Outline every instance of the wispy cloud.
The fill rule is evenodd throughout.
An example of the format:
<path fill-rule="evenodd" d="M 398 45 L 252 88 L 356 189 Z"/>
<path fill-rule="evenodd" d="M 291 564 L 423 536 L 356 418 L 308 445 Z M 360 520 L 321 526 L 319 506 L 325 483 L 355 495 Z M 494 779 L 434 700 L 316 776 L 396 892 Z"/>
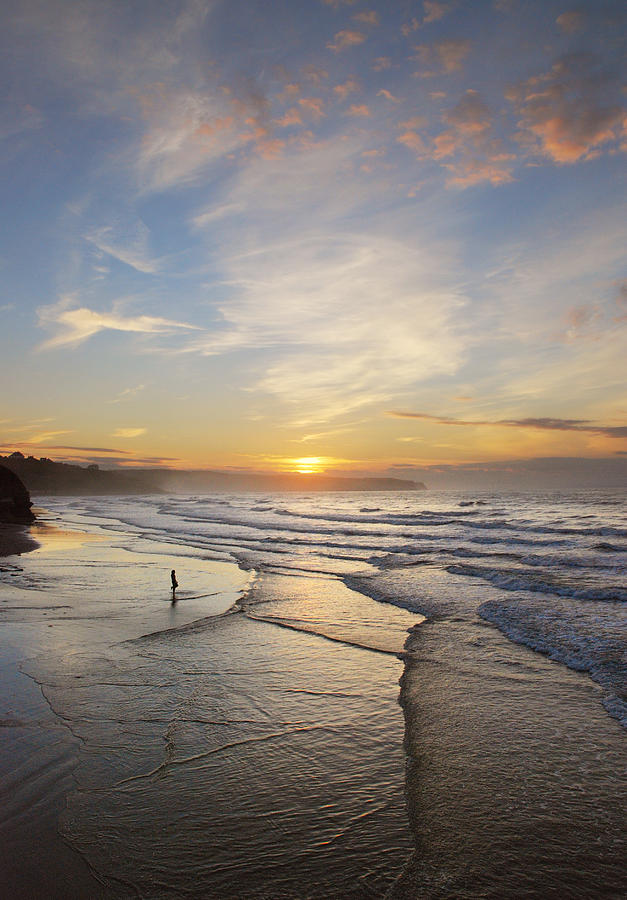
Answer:
<path fill-rule="evenodd" d="M 114 398 L 108 401 L 110 403 L 120 403 L 131 399 L 135 397 L 140 393 L 145 390 L 145 384 L 141 384 L 134 387 L 130 387 L 123 390 Z"/>
<path fill-rule="evenodd" d="M 113 437 L 117 437 L 131 439 L 144 435 L 147 431 L 147 429 L 143 427 L 118 427 L 112 434 Z"/>
<path fill-rule="evenodd" d="M 107 226 L 96 229 L 85 235 L 86 240 L 101 251 L 142 273 L 153 274 L 159 271 L 159 263 L 150 257 L 148 246 L 149 231 L 141 221 L 135 221 L 130 228 L 120 229 L 113 226 Z"/>
<path fill-rule="evenodd" d="M 114 310 L 110 312 L 101 312 L 84 307 L 71 307 L 74 297 L 64 297 L 56 304 L 38 309 L 39 323 L 42 327 L 57 329 L 58 333 L 41 345 L 41 349 L 51 349 L 66 346 L 76 346 L 99 332 L 108 330 L 144 334 L 171 334 L 179 330 L 198 330 L 196 326 L 190 324 L 152 316 L 126 316 Z"/>
<path fill-rule="evenodd" d="M 35 434 L 29 436 L 29 443 L 36 445 L 44 443 L 61 435 L 67 434 L 71 434 L 72 430 L 62 429 L 54 430 L 45 431 Z"/>
<path fill-rule="evenodd" d="M 588 420 L 552 418 L 548 417 L 534 417 L 506 420 L 466 420 L 443 416 L 438 416 L 425 413 L 393 410 L 388 412 L 390 416 L 399 418 L 425 420 L 435 424 L 466 427 L 499 426 L 513 428 L 529 428 L 553 431 L 571 431 L 597 434 L 615 438 L 627 438 L 627 426 L 610 426 L 597 424 Z"/>

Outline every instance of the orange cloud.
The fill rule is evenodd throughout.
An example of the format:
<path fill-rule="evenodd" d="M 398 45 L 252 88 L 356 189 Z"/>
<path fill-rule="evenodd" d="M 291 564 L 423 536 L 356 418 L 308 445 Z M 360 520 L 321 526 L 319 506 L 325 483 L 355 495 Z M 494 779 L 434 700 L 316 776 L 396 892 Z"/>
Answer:
<path fill-rule="evenodd" d="M 414 131 L 408 131 L 397 137 L 397 142 L 404 145 L 418 155 L 425 154 L 427 149 L 424 141 L 418 133 Z"/>
<path fill-rule="evenodd" d="M 475 90 L 468 90 L 454 107 L 443 114 L 443 120 L 447 127 L 432 139 L 429 146 L 416 129 L 425 126 L 424 117 L 415 117 L 399 124 L 407 130 L 397 138 L 397 142 L 402 144 L 422 158 L 429 157 L 442 163 L 451 174 L 448 180 L 449 186 L 466 187 L 483 182 L 499 185 L 512 180 L 511 164 L 514 157 L 504 151 L 501 143 L 493 134 L 493 114 Z"/>
<path fill-rule="evenodd" d="M 275 123 L 280 127 L 288 127 L 302 124 L 302 120 L 298 108 L 292 108 L 287 110 L 281 118 L 275 120 Z"/>
<path fill-rule="evenodd" d="M 370 110 L 368 106 L 364 104 L 356 105 L 358 104 L 352 104 L 347 111 L 347 115 L 358 117 L 369 117 L 371 114 Z"/>
<path fill-rule="evenodd" d="M 366 12 L 361 12 L 353 16 L 354 20 L 367 25 L 377 26 L 379 24 L 379 20 L 378 15 L 376 11 L 364 11 Z"/>
<path fill-rule="evenodd" d="M 283 101 L 287 100 L 291 100 L 300 94 L 302 89 L 300 83 L 287 83 L 281 93 L 277 95 L 278 100 Z"/>
<path fill-rule="evenodd" d="M 414 17 L 407 23 L 403 24 L 401 28 L 401 32 L 403 36 L 407 37 L 413 32 L 420 28 L 420 21 Z"/>
<path fill-rule="evenodd" d="M 572 34 L 583 29 L 585 20 L 583 14 L 577 11 L 569 11 L 562 14 L 556 19 L 556 23 L 561 30 L 568 34 Z"/>
<path fill-rule="evenodd" d="M 449 12 L 451 8 L 449 4 L 442 3 L 437 0 L 424 0 L 423 5 L 425 13 L 423 24 L 425 24 L 439 20 L 445 16 Z"/>
<path fill-rule="evenodd" d="M 391 66 L 391 59 L 388 57 L 378 57 L 373 60 L 372 66 L 373 71 L 381 71 L 389 69 Z"/>
<path fill-rule="evenodd" d="M 441 71 L 447 74 L 460 70 L 463 62 L 470 51 L 471 41 L 464 39 L 452 39 L 438 42 L 432 45 L 420 45 L 416 47 L 418 63 L 423 67 L 423 71 L 416 73 L 423 77 L 430 77 Z"/>
<path fill-rule="evenodd" d="M 320 119 L 324 114 L 324 102 L 322 98 L 317 98 L 311 97 L 309 98 L 303 98 L 299 99 L 299 104 L 305 109 Z"/>
<path fill-rule="evenodd" d="M 359 85 L 355 79 L 349 78 L 345 83 L 336 85 L 333 90 L 343 101 L 350 94 L 359 90 Z"/>
<path fill-rule="evenodd" d="M 360 45 L 366 40 L 366 36 L 361 32 L 349 30 L 342 30 L 335 34 L 334 41 L 327 44 L 328 49 L 338 52 L 349 47 Z"/>
<path fill-rule="evenodd" d="M 258 141 L 256 148 L 259 155 L 265 159 L 275 159 L 281 155 L 283 150 L 285 147 L 285 141 L 278 139 L 271 139 L 267 140 Z"/>
<path fill-rule="evenodd" d="M 377 92 L 377 96 L 382 96 L 386 99 L 392 102 L 396 103 L 400 102 L 399 98 L 395 97 L 388 89 L 382 89 Z"/>
<path fill-rule="evenodd" d="M 412 130 L 426 127 L 428 121 L 425 116 L 414 116 L 400 123 L 398 127 L 401 129 Z"/>
<path fill-rule="evenodd" d="M 321 84 L 326 79 L 329 77 L 328 71 L 312 64 L 304 66 L 301 71 L 305 78 L 317 85 Z"/>
<path fill-rule="evenodd" d="M 461 69 L 462 63 L 470 51 L 471 44 L 470 40 L 459 39 L 442 41 L 436 44 L 435 48 L 445 72 L 449 73 Z"/>
<path fill-rule="evenodd" d="M 511 89 L 506 95 L 514 104 L 520 116 L 518 138 L 520 143 L 530 151 L 539 153 L 557 163 L 568 164 L 594 157 L 602 146 L 618 139 L 623 116 L 620 104 L 609 102 L 615 85 L 610 75 L 599 70 L 597 62 L 590 57 L 572 55 L 556 63 L 548 73 L 533 77 Z"/>

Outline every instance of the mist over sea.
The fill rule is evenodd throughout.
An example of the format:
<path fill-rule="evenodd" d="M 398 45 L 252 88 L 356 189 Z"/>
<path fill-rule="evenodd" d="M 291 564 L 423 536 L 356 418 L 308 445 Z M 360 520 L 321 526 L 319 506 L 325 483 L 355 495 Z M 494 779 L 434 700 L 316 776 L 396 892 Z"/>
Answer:
<path fill-rule="evenodd" d="M 57 896 L 148 897 L 620 897 L 626 890 L 621 799 L 627 705 L 626 620 L 627 520 L 624 495 L 584 491 L 568 493 L 425 493 L 253 494 L 45 499 L 40 551 L 2 561 L 4 645 L 23 674 L 12 676 L 24 695 L 0 763 L 11 779 L 12 803 L 3 816 L 2 835 L 19 850 L 25 831 L 38 828 L 31 796 L 56 820 L 64 840 L 81 860 L 92 894 L 62 890 Z M 175 567 L 180 588 L 171 604 L 169 572 Z M 41 692 L 39 702 L 19 679 Z"/>

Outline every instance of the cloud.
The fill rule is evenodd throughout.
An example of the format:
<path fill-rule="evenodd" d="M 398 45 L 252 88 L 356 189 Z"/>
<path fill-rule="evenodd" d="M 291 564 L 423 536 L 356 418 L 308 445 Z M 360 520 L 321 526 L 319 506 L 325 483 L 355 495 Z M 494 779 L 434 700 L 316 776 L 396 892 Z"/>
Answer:
<path fill-rule="evenodd" d="M 289 127 L 303 124 L 302 121 L 299 110 L 293 106 L 285 112 L 281 117 L 274 120 L 276 125 L 280 127 Z"/>
<path fill-rule="evenodd" d="M 149 230 L 141 221 L 137 220 L 124 227 L 116 226 L 107 226 L 96 229 L 85 235 L 85 240 L 101 251 L 142 273 L 149 274 L 154 274 L 159 271 L 159 263 L 150 257 L 148 250 Z"/>
<path fill-rule="evenodd" d="M 371 113 L 369 107 L 365 104 L 352 104 L 348 109 L 346 114 L 355 117 L 370 117 Z"/>
<path fill-rule="evenodd" d="M 421 26 L 421 23 L 419 19 L 414 16 L 409 22 L 405 23 L 401 26 L 401 32 L 404 37 L 409 37 L 413 32 L 418 30 Z"/>
<path fill-rule="evenodd" d="M 56 328 L 59 332 L 41 345 L 41 349 L 50 349 L 65 346 L 76 346 L 99 332 L 108 330 L 146 334 L 171 334 L 180 329 L 187 330 L 197 330 L 196 326 L 163 318 L 142 315 L 134 317 L 125 316 L 114 311 L 108 313 L 96 311 L 85 307 L 71 308 L 73 297 L 64 297 L 56 304 L 39 308 L 38 313 L 40 326 L 48 328 Z"/>
<path fill-rule="evenodd" d="M 136 172 L 143 189 L 147 191 L 163 191 L 176 186 L 194 182 L 210 164 L 254 140 L 257 134 L 254 127 L 266 112 L 265 101 L 252 90 L 243 89 L 243 96 L 237 96 L 229 89 L 225 91 L 172 88 L 159 85 L 133 92 L 141 110 L 146 125 L 141 141 L 133 150 L 136 155 Z"/>
<path fill-rule="evenodd" d="M 463 62 L 470 52 L 471 42 L 466 39 L 449 39 L 437 42 L 431 45 L 420 45 L 416 47 L 417 55 L 417 60 L 423 68 L 418 74 L 422 77 L 431 77 L 440 72 L 448 74 L 461 70 Z"/>
<path fill-rule="evenodd" d="M 327 43 L 327 48 L 337 52 L 353 46 L 357 46 L 365 42 L 367 36 L 361 32 L 350 30 L 343 30 L 336 33 L 333 42 Z"/>
<path fill-rule="evenodd" d="M 423 5 L 425 14 L 424 17 L 423 24 L 425 24 L 440 20 L 450 11 L 452 5 L 439 2 L 436 0 L 424 0 Z"/>
<path fill-rule="evenodd" d="M 420 158 L 431 158 L 445 166 L 451 174 L 447 182 L 449 186 L 466 187 L 485 182 L 497 185 L 513 181 L 511 170 L 515 156 L 505 151 L 500 140 L 495 137 L 493 131 L 493 114 L 476 90 L 467 90 L 456 105 L 441 115 L 444 123 L 448 127 L 429 141 L 415 130 L 424 124 L 423 118 L 419 117 L 400 123 L 400 127 L 408 129 L 396 140 L 411 150 Z"/>
<path fill-rule="evenodd" d="M 377 96 L 382 96 L 386 99 L 394 103 L 398 103 L 400 102 L 399 98 L 395 97 L 388 89 L 382 89 L 377 92 Z"/>
<path fill-rule="evenodd" d="M 353 78 L 349 78 L 344 83 L 334 86 L 333 92 L 339 96 L 341 100 L 345 100 L 348 95 L 359 90 L 359 83 Z"/>
<path fill-rule="evenodd" d="M 55 430 L 45 431 L 35 435 L 30 435 L 29 443 L 34 444 L 39 444 L 44 443 L 51 439 L 55 438 L 60 435 L 71 434 L 72 430 Z"/>
<path fill-rule="evenodd" d="M 225 203 L 197 215 L 191 220 L 191 224 L 198 229 L 202 229 L 218 220 L 236 213 L 240 211 L 242 207 L 236 204 L 230 203 Z"/>
<path fill-rule="evenodd" d="M 113 437 L 117 437 L 129 439 L 141 436 L 147 432 L 147 429 L 143 427 L 118 427 L 112 434 Z"/>
<path fill-rule="evenodd" d="M 299 104 L 306 110 L 311 113 L 316 117 L 319 118 L 325 115 L 324 110 L 324 99 L 318 97 L 299 98 Z"/>
<path fill-rule="evenodd" d="M 129 451 L 111 448 L 91 447 L 64 445 L 46 445 L 46 447 L 41 449 L 52 450 L 67 450 L 82 451 L 92 453 L 130 454 L 131 451 Z"/>
<path fill-rule="evenodd" d="M 378 15 L 376 11 L 365 11 L 355 14 L 353 17 L 354 20 L 367 25 L 377 26 L 379 23 L 379 19 Z"/>
<path fill-rule="evenodd" d="M 373 71 L 383 71 L 388 69 L 392 66 L 391 58 L 382 56 L 383 57 L 378 57 L 373 60 L 372 67 Z"/>
<path fill-rule="evenodd" d="M 518 139 L 524 151 L 546 157 L 558 164 L 570 164 L 593 157 L 609 144 L 618 140 L 624 116 L 618 92 L 618 82 L 613 74 L 605 70 L 599 61 L 588 55 L 570 55 L 559 60 L 550 71 L 531 78 L 511 88 L 506 95 L 514 104 L 520 117 Z"/>
<path fill-rule="evenodd" d="M 530 428 L 554 431 L 571 431 L 597 434 L 615 438 L 627 438 L 627 426 L 609 426 L 596 424 L 589 420 L 577 419 L 567 419 L 543 417 L 506 420 L 464 420 L 443 416 L 437 416 L 425 413 L 392 410 L 386 413 L 392 417 L 430 421 L 436 424 L 467 427 L 499 426 L 517 428 Z"/>
<path fill-rule="evenodd" d="M 326 421 L 403 392 L 412 384 L 440 373 L 454 373 L 460 362 L 463 347 L 455 333 L 454 316 L 464 301 L 458 294 L 431 285 L 430 267 L 433 261 L 427 252 L 418 253 L 415 247 L 374 235 L 306 231 L 279 244 L 268 243 L 248 258 L 239 256 L 226 265 L 233 271 L 233 297 L 221 307 L 224 329 L 197 343 L 197 351 L 211 354 L 254 348 L 272 350 L 255 388 L 270 394 L 297 410 L 299 425 Z"/>
<path fill-rule="evenodd" d="M 408 130 L 400 135 L 397 139 L 398 143 L 402 144 L 419 156 L 426 154 L 427 150 L 425 142 L 421 136 L 415 131 Z"/>
<path fill-rule="evenodd" d="M 571 308 L 567 311 L 565 317 L 567 329 L 565 336 L 567 340 L 574 340 L 589 335 L 594 326 L 601 318 L 601 311 L 597 305 L 580 305 Z"/>
<path fill-rule="evenodd" d="M 117 403 L 132 399 L 134 397 L 145 389 L 145 384 L 141 384 L 134 387 L 124 389 L 114 398 L 108 401 L 110 403 Z"/>
<path fill-rule="evenodd" d="M 258 373 L 247 389 L 270 396 L 290 424 L 307 424 L 307 432 L 319 431 L 321 423 L 404 394 L 410 386 L 443 373 L 455 373 L 465 354 L 459 312 L 465 301 L 462 293 L 451 284 L 452 261 L 450 248 L 440 247 L 428 231 L 405 242 L 406 227 L 386 206 L 388 185 L 352 177 L 371 148 L 371 135 L 339 135 L 301 153 L 290 152 L 274 163 L 251 162 L 230 187 L 226 201 L 242 205 L 247 231 L 227 222 L 219 249 L 221 298 L 214 306 L 218 321 L 210 333 L 191 335 L 184 351 L 206 355 L 240 354 L 245 367 Z"/>
<path fill-rule="evenodd" d="M 567 34 L 573 34 L 583 29 L 585 22 L 584 16 L 581 12 L 575 11 L 570 11 L 564 13 L 557 17 L 556 22 L 559 28 Z"/>
<path fill-rule="evenodd" d="M 328 71 L 318 66 L 312 64 L 308 64 L 301 69 L 302 73 L 307 80 L 311 81 L 313 84 L 320 85 L 329 77 Z"/>

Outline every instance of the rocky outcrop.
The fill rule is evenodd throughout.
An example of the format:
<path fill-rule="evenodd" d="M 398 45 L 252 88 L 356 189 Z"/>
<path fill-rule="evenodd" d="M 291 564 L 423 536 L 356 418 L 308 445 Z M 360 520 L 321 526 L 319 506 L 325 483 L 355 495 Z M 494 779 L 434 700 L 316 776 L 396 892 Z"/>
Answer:
<path fill-rule="evenodd" d="M 31 511 L 32 505 L 28 491 L 18 476 L 5 466 L 0 465 L 0 522 L 7 523 L 29 524 L 34 521 L 35 517 Z"/>

